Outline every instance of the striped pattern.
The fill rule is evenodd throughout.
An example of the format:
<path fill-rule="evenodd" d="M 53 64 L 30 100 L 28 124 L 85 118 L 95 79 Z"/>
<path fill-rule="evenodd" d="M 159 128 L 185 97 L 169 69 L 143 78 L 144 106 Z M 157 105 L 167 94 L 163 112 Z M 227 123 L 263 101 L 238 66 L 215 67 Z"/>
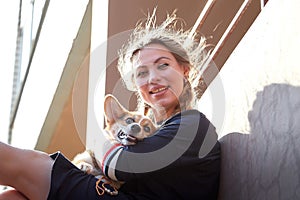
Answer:
<path fill-rule="evenodd" d="M 115 175 L 116 164 L 119 156 L 122 151 L 124 148 L 125 147 L 121 144 L 115 144 L 107 150 L 103 158 L 102 165 L 101 167 L 104 174 L 106 176 L 112 179 L 117 181 L 117 179 Z"/>

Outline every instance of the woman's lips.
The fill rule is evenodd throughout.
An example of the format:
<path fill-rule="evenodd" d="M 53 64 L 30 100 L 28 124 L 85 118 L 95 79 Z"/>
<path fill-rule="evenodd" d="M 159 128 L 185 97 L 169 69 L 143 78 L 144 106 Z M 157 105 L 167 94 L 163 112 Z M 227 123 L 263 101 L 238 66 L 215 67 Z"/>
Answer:
<path fill-rule="evenodd" d="M 156 88 L 151 90 L 149 93 L 151 94 L 155 94 L 159 93 L 168 89 L 168 87 L 159 87 L 161 88 Z"/>

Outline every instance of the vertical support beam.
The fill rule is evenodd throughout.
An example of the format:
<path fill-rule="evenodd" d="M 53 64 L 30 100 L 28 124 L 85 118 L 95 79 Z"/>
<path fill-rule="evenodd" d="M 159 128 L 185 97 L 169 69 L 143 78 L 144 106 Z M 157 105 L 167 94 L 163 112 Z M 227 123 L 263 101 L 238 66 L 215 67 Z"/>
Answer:
<path fill-rule="evenodd" d="M 238 11 L 229 25 L 219 41 L 213 51 L 211 55 L 211 59 L 214 60 L 218 53 L 218 52 L 223 46 L 226 40 L 234 30 L 237 24 L 243 15 L 250 4 L 252 0 L 245 0 Z"/>
<path fill-rule="evenodd" d="M 191 37 L 196 31 L 196 30 L 201 28 L 201 26 L 203 23 L 205 19 L 211 10 L 216 1 L 217 0 L 208 0 L 208 1 L 205 5 L 205 6 L 201 12 L 194 25 L 191 31 L 189 36 Z"/>
<path fill-rule="evenodd" d="M 212 82 L 219 72 L 220 68 L 215 65 L 214 62 L 222 49 L 224 46 L 226 42 L 234 31 L 243 16 L 250 5 L 252 1 L 253 0 L 244 0 L 244 1 L 225 31 L 214 48 L 210 56 L 209 61 L 211 61 L 211 63 L 207 62 L 209 64 L 207 68 L 204 68 L 203 75 L 205 82 L 206 87 Z M 206 88 L 203 88 L 204 92 Z"/>
<path fill-rule="evenodd" d="M 22 0 L 20 0 L 19 7 L 18 23 L 17 32 L 17 37 L 15 54 L 14 73 L 13 80 L 13 84 L 11 102 L 10 119 L 12 118 L 15 105 L 16 98 L 20 87 L 20 81 L 21 65 L 22 55 L 23 35 L 23 29 L 21 26 L 21 22 L 22 4 Z M 11 144 L 12 138 L 12 131 L 13 127 L 9 127 L 8 138 L 8 144 Z"/>

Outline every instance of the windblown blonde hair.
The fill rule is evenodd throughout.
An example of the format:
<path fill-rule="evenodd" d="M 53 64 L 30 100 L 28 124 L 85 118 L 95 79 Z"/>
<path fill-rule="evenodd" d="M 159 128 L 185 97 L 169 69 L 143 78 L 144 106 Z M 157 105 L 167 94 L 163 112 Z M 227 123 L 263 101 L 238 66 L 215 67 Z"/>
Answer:
<path fill-rule="evenodd" d="M 124 82 L 124 83 L 128 90 L 137 91 L 134 82 L 132 57 L 135 53 L 147 45 L 155 43 L 164 45 L 174 56 L 179 64 L 182 64 L 189 67 L 189 72 L 183 93 L 179 98 L 180 104 L 180 110 L 184 110 L 191 107 L 196 100 L 199 99 L 203 91 L 198 88 L 203 88 L 203 80 L 201 79 L 201 75 L 208 63 L 209 54 L 207 48 L 206 39 L 203 37 L 198 35 L 196 32 L 192 33 L 191 30 L 184 31 L 183 28 L 184 21 L 176 16 L 176 9 L 172 14 L 168 14 L 165 20 L 159 25 L 156 24 L 156 7 L 151 15 L 149 12 L 146 20 L 141 21 L 137 24 L 130 37 L 127 43 L 121 48 L 119 52 L 118 69 Z M 140 105 L 144 104 L 140 101 Z"/>

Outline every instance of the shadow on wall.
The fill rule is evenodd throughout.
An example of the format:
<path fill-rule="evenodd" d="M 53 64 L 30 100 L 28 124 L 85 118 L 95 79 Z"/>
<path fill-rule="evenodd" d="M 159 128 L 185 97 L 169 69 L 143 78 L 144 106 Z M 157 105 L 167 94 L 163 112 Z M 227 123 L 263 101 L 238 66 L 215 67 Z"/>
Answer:
<path fill-rule="evenodd" d="M 248 113 L 248 117 L 251 128 L 250 134 L 231 133 L 220 139 L 222 147 L 222 162 L 221 177 L 219 197 L 220 200 L 279 200 L 293 200 L 300 199 L 300 87 L 297 87 L 285 84 L 272 84 L 265 87 L 263 91 L 257 93 L 257 97 L 253 105 L 253 109 Z"/>

